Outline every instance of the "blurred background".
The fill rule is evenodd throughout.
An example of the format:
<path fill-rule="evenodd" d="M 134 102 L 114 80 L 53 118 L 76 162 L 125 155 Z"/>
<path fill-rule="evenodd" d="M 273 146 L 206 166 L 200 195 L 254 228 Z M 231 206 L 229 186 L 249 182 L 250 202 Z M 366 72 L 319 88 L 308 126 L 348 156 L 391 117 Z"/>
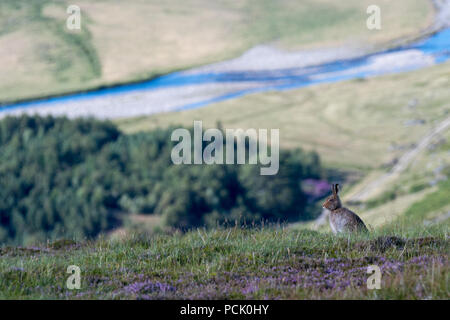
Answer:
<path fill-rule="evenodd" d="M 438 0 L 348 0 L 339 2 L 330 0 L 244 0 L 240 1 L 210 0 L 96 0 L 0 0 L 0 243 L 31 244 L 57 238 L 121 237 L 131 233 L 171 232 L 198 227 L 284 222 L 293 228 L 328 228 L 320 203 L 330 193 L 330 183 L 341 183 L 343 201 L 373 227 L 384 227 L 400 222 L 415 225 L 449 224 L 450 156 L 450 14 L 450 1 Z M 170 159 L 172 130 L 181 126 L 192 129 L 193 120 L 202 120 L 204 128 L 280 129 L 280 170 L 276 176 L 259 176 L 259 165 L 173 165 Z M 379 6 L 381 30 L 369 30 L 366 22 L 373 14 L 366 11 L 371 4 Z M 79 6 L 80 29 L 70 30 L 67 25 L 69 5 Z"/>

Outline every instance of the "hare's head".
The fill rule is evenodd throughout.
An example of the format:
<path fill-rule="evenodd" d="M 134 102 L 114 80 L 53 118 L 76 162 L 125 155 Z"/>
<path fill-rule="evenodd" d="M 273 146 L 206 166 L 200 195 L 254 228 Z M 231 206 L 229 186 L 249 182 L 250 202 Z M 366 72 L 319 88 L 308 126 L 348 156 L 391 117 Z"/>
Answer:
<path fill-rule="evenodd" d="M 332 195 L 329 196 L 323 204 L 322 207 L 331 211 L 332 211 L 341 207 L 342 207 L 338 194 L 339 190 L 339 185 L 337 184 L 333 184 L 331 190 L 332 188 Z"/>

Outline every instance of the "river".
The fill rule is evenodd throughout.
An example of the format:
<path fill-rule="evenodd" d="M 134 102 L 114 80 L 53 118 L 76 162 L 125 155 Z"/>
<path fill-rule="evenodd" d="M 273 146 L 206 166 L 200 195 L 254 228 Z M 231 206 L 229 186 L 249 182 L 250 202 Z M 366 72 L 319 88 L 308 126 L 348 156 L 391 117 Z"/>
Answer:
<path fill-rule="evenodd" d="M 285 52 L 266 46 L 255 47 L 238 58 L 185 71 L 173 73 L 140 83 L 126 85 L 42 100 L 14 104 L 0 107 L 0 118 L 9 115 L 29 114 L 54 115 L 65 115 L 70 117 L 91 116 L 103 119 L 134 117 L 163 112 L 191 109 L 257 92 L 273 90 L 288 90 L 318 84 L 371 77 L 420 69 L 442 63 L 450 59 L 450 28 L 447 27 L 425 39 L 397 48 L 366 55 L 360 50 L 348 48 L 302 52 Z"/>

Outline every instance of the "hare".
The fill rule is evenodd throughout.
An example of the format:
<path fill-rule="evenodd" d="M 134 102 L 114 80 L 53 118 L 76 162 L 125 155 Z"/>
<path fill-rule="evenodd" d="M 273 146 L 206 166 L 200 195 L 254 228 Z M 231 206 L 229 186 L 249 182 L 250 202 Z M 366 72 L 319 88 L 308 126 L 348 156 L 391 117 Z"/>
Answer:
<path fill-rule="evenodd" d="M 368 231 L 364 223 L 360 218 L 360 217 L 350 210 L 342 206 L 340 199 L 338 195 L 339 189 L 339 184 L 332 184 L 332 195 L 329 196 L 323 204 L 323 208 L 327 209 L 332 212 L 330 212 L 329 220 L 332 231 L 336 234 L 346 232 L 368 232 Z"/>

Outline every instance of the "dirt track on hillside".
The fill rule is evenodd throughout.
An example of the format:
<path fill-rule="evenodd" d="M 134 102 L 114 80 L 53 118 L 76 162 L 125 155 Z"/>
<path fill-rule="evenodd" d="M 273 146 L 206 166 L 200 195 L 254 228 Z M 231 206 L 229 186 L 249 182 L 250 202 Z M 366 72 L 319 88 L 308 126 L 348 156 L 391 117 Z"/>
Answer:
<path fill-rule="evenodd" d="M 404 154 L 399 158 L 397 163 L 394 165 L 390 171 L 378 178 L 370 183 L 360 191 L 351 197 L 348 201 L 353 202 L 361 202 L 367 200 L 371 194 L 383 187 L 392 178 L 398 175 L 406 169 L 410 164 L 419 154 L 422 151 L 431 143 L 434 138 L 442 133 L 450 127 L 450 116 L 438 124 L 435 128 L 434 128 L 417 143 L 415 147 Z"/>

